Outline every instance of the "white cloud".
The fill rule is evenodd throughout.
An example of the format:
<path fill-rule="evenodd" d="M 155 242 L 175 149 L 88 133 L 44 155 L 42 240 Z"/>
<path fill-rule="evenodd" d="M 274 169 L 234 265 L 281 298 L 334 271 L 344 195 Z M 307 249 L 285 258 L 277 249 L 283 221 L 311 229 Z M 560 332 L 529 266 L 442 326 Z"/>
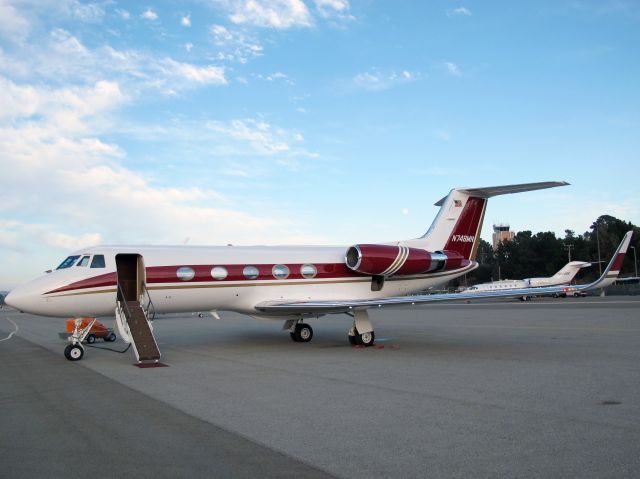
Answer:
<path fill-rule="evenodd" d="M 150 53 L 134 50 L 117 50 L 107 45 L 92 50 L 88 48 L 75 37 L 65 30 L 58 28 L 49 33 L 49 42 L 37 47 L 25 46 L 23 54 L 9 57 L 0 50 L 0 72 L 4 71 L 13 76 L 29 78 L 35 75 L 55 83 L 66 82 L 76 83 L 81 82 L 92 84 L 104 78 L 111 78 L 128 91 L 141 92 L 151 90 L 157 90 L 165 94 L 175 94 L 188 89 L 211 85 L 227 85 L 224 67 L 213 65 L 199 65 L 178 61 L 169 57 L 161 58 L 154 57 Z"/>
<path fill-rule="evenodd" d="M 185 43 L 184 47 L 187 52 L 191 52 L 194 46 L 193 43 L 187 42 L 189 43 Z"/>
<path fill-rule="evenodd" d="M 122 9 L 115 9 L 116 13 L 124 20 L 130 20 L 131 16 L 130 12 L 126 10 Z"/>
<path fill-rule="evenodd" d="M 247 63 L 249 59 L 261 56 L 263 53 L 263 48 L 260 43 L 250 37 L 247 33 L 237 30 L 231 30 L 221 25 L 215 24 L 210 26 L 209 30 L 212 36 L 212 40 L 214 45 L 219 48 L 217 59 L 242 63 Z"/>
<path fill-rule="evenodd" d="M 215 84 L 220 85 L 227 84 L 224 68 L 211 65 L 201 67 L 188 63 L 184 63 L 178 62 L 170 58 L 166 58 L 162 63 L 164 66 L 164 72 L 169 76 L 175 76 L 185 80 L 202 84 Z"/>
<path fill-rule="evenodd" d="M 289 144 L 277 132 L 273 132 L 271 125 L 261 120 L 243 119 L 245 120 L 233 120 L 227 123 L 216 121 L 211 121 L 207 123 L 207 127 L 211 130 L 220 133 L 232 139 L 250 144 L 255 151 L 264 154 L 271 154 L 285 152 L 290 150 Z"/>
<path fill-rule="evenodd" d="M 451 62 L 445 62 L 444 65 L 448 73 L 453 76 L 461 76 L 462 74 L 459 67 L 455 64 Z"/>
<path fill-rule="evenodd" d="M 315 5 L 318 12 L 323 18 L 337 18 L 341 20 L 352 20 L 355 18 L 349 13 L 350 5 L 348 0 L 314 0 Z"/>
<path fill-rule="evenodd" d="M 68 3 L 73 17 L 85 22 L 92 23 L 100 22 L 103 18 L 105 13 L 103 9 L 100 5 L 93 3 L 82 3 L 79 1 L 73 0 Z"/>
<path fill-rule="evenodd" d="M 287 84 L 291 85 L 295 85 L 295 81 L 290 77 L 284 73 L 280 72 L 274 72 L 274 73 L 263 75 L 264 74 L 259 74 L 255 76 L 257 79 L 269 82 L 274 82 L 281 81 Z"/>
<path fill-rule="evenodd" d="M 56 247 L 66 250 L 75 250 L 86 247 L 98 245 L 102 242 L 102 238 L 100 234 L 96 233 L 82 234 L 78 236 L 74 236 L 62 233 L 49 232 L 45 234 L 45 242 L 50 245 Z"/>
<path fill-rule="evenodd" d="M 181 25 L 185 27 L 191 27 L 191 24 L 190 15 L 186 15 L 181 18 Z"/>
<path fill-rule="evenodd" d="M 0 37 L 4 37 L 14 41 L 22 41 L 28 35 L 30 28 L 30 22 L 23 16 L 6 0 L 0 0 Z"/>
<path fill-rule="evenodd" d="M 471 16 L 472 12 L 464 6 L 459 7 L 448 10 L 447 11 L 447 15 L 451 16 L 454 15 Z"/>
<path fill-rule="evenodd" d="M 234 24 L 245 24 L 262 27 L 267 27 L 279 29 L 285 29 L 293 27 L 306 27 L 312 25 L 312 18 L 307 7 L 302 0 L 243 0 L 229 3 L 231 11 L 229 18 Z"/>
<path fill-rule="evenodd" d="M 362 73 L 357 74 L 352 80 L 354 86 L 370 91 L 382 91 L 399 85 L 408 83 L 413 81 L 420 77 L 420 73 L 414 73 L 404 70 L 399 73 L 394 71 L 384 72 L 375 71 Z"/>
<path fill-rule="evenodd" d="M 142 18 L 150 21 L 154 21 L 158 19 L 159 18 L 157 14 L 153 9 L 149 8 L 143 12 L 140 16 Z"/>

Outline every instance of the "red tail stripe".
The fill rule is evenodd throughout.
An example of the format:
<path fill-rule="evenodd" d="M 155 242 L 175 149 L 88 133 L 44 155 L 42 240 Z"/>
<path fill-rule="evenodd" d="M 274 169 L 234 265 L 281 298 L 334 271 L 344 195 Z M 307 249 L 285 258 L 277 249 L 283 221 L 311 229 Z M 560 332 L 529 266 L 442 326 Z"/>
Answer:
<path fill-rule="evenodd" d="M 478 226 L 481 219 L 486 199 L 474 197 L 470 197 L 459 217 L 445 246 L 445 250 L 458 252 L 465 258 L 469 258 L 471 254 L 475 240 L 475 236 L 479 233 Z"/>

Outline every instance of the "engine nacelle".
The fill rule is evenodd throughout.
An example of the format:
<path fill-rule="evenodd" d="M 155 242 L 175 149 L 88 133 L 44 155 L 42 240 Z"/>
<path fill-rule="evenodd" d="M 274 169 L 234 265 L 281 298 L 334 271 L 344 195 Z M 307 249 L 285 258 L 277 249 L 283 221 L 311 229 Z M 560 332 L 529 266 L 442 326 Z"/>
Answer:
<path fill-rule="evenodd" d="M 389 276 L 422 274 L 437 271 L 457 269 L 470 263 L 457 252 L 448 251 L 442 252 L 429 252 L 423 249 L 392 245 L 368 244 L 362 244 L 349 247 L 345 257 L 346 264 L 351 270 L 370 275 Z"/>

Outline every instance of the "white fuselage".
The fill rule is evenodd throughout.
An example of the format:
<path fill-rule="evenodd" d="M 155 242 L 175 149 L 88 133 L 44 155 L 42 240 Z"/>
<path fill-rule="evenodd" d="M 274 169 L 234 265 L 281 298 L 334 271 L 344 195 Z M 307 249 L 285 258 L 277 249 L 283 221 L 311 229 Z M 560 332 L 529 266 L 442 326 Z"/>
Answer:
<path fill-rule="evenodd" d="M 470 271 L 478 265 L 474 262 L 459 269 L 429 274 L 387 278 L 381 291 L 372 291 L 372 277 L 349 270 L 346 266 L 344 257 L 347 247 L 269 247 L 265 246 L 245 247 L 226 246 L 218 247 L 174 246 L 108 246 L 87 248 L 74 254 L 79 258 L 90 256 L 85 266 L 74 265 L 54 271 L 12 290 L 12 304 L 16 307 L 32 313 L 50 316 L 113 316 L 116 303 L 116 254 L 136 254 L 142 257 L 146 274 L 145 282 L 157 313 L 221 310 L 230 310 L 261 317 L 255 306 L 268 301 L 283 301 L 370 299 L 404 295 L 426 290 Z M 95 255 L 104 255 L 104 267 L 90 267 Z M 243 273 L 248 265 L 258 269 L 259 275 L 254 278 Z M 228 274 L 223 278 L 213 274 L 214 267 L 223 268 Z M 285 266 L 285 275 L 275 265 Z M 29 298 L 29 304 L 24 304 L 21 298 Z"/>

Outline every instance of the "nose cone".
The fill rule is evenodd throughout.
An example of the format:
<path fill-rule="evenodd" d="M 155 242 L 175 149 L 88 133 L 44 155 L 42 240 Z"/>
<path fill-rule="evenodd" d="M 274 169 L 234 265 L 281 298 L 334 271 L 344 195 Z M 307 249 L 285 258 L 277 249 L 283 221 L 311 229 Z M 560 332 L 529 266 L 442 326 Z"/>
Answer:
<path fill-rule="evenodd" d="M 30 299 L 30 295 L 24 285 L 13 289 L 5 298 L 5 303 L 9 306 L 17 310 L 24 311 L 28 311 L 30 302 L 34 302 Z"/>
<path fill-rule="evenodd" d="M 13 289 L 5 298 L 5 303 L 9 306 L 20 311 L 33 314 L 41 314 L 46 315 L 46 300 L 43 296 L 43 293 L 48 290 L 44 288 L 49 285 L 43 283 L 46 278 L 39 278 L 30 282 L 21 285 Z"/>

